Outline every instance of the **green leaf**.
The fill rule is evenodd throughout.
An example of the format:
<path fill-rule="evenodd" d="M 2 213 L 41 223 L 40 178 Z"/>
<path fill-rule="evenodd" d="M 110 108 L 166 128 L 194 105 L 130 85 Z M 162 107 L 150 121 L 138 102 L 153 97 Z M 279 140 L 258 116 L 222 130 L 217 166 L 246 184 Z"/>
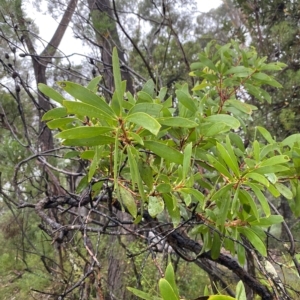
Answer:
<path fill-rule="evenodd" d="M 155 85 L 152 79 L 149 79 L 143 86 L 142 91 L 149 95 L 152 98 L 153 97 Z"/>
<path fill-rule="evenodd" d="M 242 102 L 238 100 L 230 99 L 225 102 L 226 106 L 230 105 L 242 112 L 243 112 L 250 115 L 252 114 L 252 106 L 243 102 Z"/>
<path fill-rule="evenodd" d="M 138 112 L 127 116 L 125 119 L 125 120 L 133 123 L 146 129 L 152 133 L 152 134 L 157 135 L 161 127 L 161 126 L 154 118 L 147 114 L 142 112 Z"/>
<path fill-rule="evenodd" d="M 93 177 L 98 166 L 99 160 L 99 154 L 100 150 L 99 147 L 95 147 L 95 153 L 92 161 L 89 168 L 88 177 L 88 182 L 90 182 Z"/>
<path fill-rule="evenodd" d="M 181 90 L 176 90 L 176 92 L 175 92 L 179 102 L 188 109 L 194 113 L 196 113 L 197 109 L 194 98 L 193 100 L 190 95 Z"/>
<path fill-rule="evenodd" d="M 272 138 L 270 133 L 264 128 L 259 126 L 256 127 L 268 143 L 273 144 L 271 143 L 275 143 L 274 139 Z"/>
<path fill-rule="evenodd" d="M 261 205 L 263 210 L 267 217 L 269 217 L 271 213 L 269 205 L 267 200 L 263 193 L 261 191 L 259 187 L 255 184 L 247 183 L 248 186 L 252 189 L 255 194 Z"/>
<path fill-rule="evenodd" d="M 252 228 L 242 227 L 238 227 L 238 231 L 245 236 L 248 240 L 254 247 L 262 256 L 266 256 L 267 254 L 266 248 L 263 241 L 257 236 L 255 232 L 250 229 Z"/>
<path fill-rule="evenodd" d="M 237 300 L 234 298 L 229 296 L 223 295 L 211 295 L 213 296 L 209 296 L 208 300 Z"/>
<path fill-rule="evenodd" d="M 102 110 L 94 106 L 82 102 L 78 102 L 65 100 L 64 99 L 63 104 L 67 109 L 68 114 L 76 114 L 82 116 L 87 116 L 90 118 L 99 118 L 99 119 L 103 117 L 106 119 L 110 120 L 114 120 L 113 117 Z"/>
<path fill-rule="evenodd" d="M 147 114 L 153 116 L 157 117 L 163 108 L 164 107 L 160 104 L 152 103 L 138 103 L 132 107 L 128 113 L 128 115 L 130 115 L 138 112 L 142 112 Z"/>
<path fill-rule="evenodd" d="M 282 146 L 289 146 L 291 148 L 293 147 L 295 143 L 300 143 L 300 133 L 295 134 L 291 135 L 290 136 L 284 139 L 281 143 Z"/>
<path fill-rule="evenodd" d="M 191 168 L 191 164 L 192 148 L 192 143 L 190 143 L 185 147 L 183 155 L 183 161 L 182 176 L 182 180 L 184 180 L 185 181 L 188 174 Z"/>
<path fill-rule="evenodd" d="M 141 210 L 143 210 L 143 203 L 147 200 L 145 195 L 144 188 L 142 181 L 142 178 L 140 174 L 137 161 L 138 161 L 138 158 L 136 158 L 134 153 L 136 153 L 136 151 L 134 147 L 130 146 L 127 147 L 128 158 L 133 185 L 135 184 L 133 183 L 137 183 L 138 188 L 142 201 L 141 206 Z M 141 214 L 142 216 L 142 211 Z"/>
<path fill-rule="evenodd" d="M 233 74 L 234 74 L 235 77 L 246 77 L 250 76 L 250 75 L 255 72 L 250 68 L 247 68 L 243 66 L 234 66 L 236 67 L 232 67 L 224 73 L 224 75 Z"/>
<path fill-rule="evenodd" d="M 263 81 L 261 82 L 278 88 L 282 88 L 282 85 L 274 79 L 264 73 L 256 73 L 252 75 L 252 78 L 255 78 L 256 80 Z"/>
<path fill-rule="evenodd" d="M 77 99 L 84 103 L 94 107 L 100 110 L 105 113 L 112 119 L 115 117 L 115 114 L 111 108 L 105 101 L 105 100 L 94 93 L 87 88 L 84 87 L 76 83 L 71 82 L 67 81 L 56 82 L 62 88 L 68 93 L 76 99 Z M 64 100 L 63 105 L 65 105 L 64 103 L 65 101 Z M 87 115 L 85 114 L 80 114 L 83 115 Z M 73 101 L 68 101 L 71 102 Z"/>
<path fill-rule="evenodd" d="M 227 149 L 230 151 L 228 152 L 222 144 L 218 143 L 217 144 L 217 149 L 221 156 L 224 161 L 227 165 L 234 173 L 238 178 L 240 175 L 239 168 L 235 155 L 232 150 L 232 147 L 229 140 L 229 138 L 227 135 Z"/>
<path fill-rule="evenodd" d="M 67 115 L 67 111 L 65 107 L 58 107 L 51 110 L 50 110 L 43 115 L 42 120 L 43 121 L 54 119 L 59 119 L 57 118 L 65 117 Z"/>
<path fill-rule="evenodd" d="M 149 164 L 146 163 L 139 160 L 138 165 L 139 171 L 142 179 L 149 189 L 152 190 L 153 186 L 153 174 L 152 169 Z"/>
<path fill-rule="evenodd" d="M 115 86 L 116 99 L 117 99 L 119 106 L 119 112 L 121 112 L 122 105 L 123 99 L 123 90 L 121 76 L 119 61 L 117 48 L 115 46 L 113 49 L 112 59 L 113 69 L 113 74 Z"/>
<path fill-rule="evenodd" d="M 279 224 L 283 222 L 284 219 L 283 218 L 281 215 L 272 215 L 268 217 L 263 217 L 258 220 L 250 221 L 249 222 L 250 225 L 253 226 L 267 226 L 267 227 L 271 226 L 275 224 Z"/>
<path fill-rule="evenodd" d="M 147 93 L 143 91 L 139 91 L 137 94 L 138 98 L 138 103 L 152 103 L 153 101 L 152 97 Z"/>
<path fill-rule="evenodd" d="M 102 78 L 102 76 L 100 75 L 98 76 L 97 76 L 91 80 L 87 86 L 87 89 L 91 90 L 94 93 L 96 93 L 98 89 L 98 85 Z"/>
<path fill-rule="evenodd" d="M 232 183 L 228 184 L 227 184 L 222 187 L 216 192 L 215 192 L 211 198 L 211 200 L 218 200 L 222 197 L 229 191 L 230 191 L 234 184 Z"/>
<path fill-rule="evenodd" d="M 253 144 L 253 152 L 254 158 L 257 163 L 260 161 L 260 148 L 259 144 L 257 140 L 255 140 Z"/>
<path fill-rule="evenodd" d="M 212 70 L 218 73 L 218 70 L 214 63 L 203 54 L 200 53 L 199 55 L 199 59 L 202 64 Z"/>
<path fill-rule="evenodd" d="M 294 201 L 294 206 L 292 210 L 295 216 L 298 217 L 300 216 L 300 185 L 298 182 L 296 189 L 296 195 Z"/>
<path fill-rule="evenodd" d="M 47 127 L 48 125 L 49 129 L 62 128 L 64 128 L 66 125 L 75 121 L 80 121 L 76 118 L 70 117 L 69 118 L 65 117 L 66 118 L 61 118 L 52 120 L 48 122 L 47 123 Z"/>
<path fill-rule="evenodd" d="M 146 148 L 153 152 L 160 157 L 161 157 L 167 160 L 168 161 L 173 162 L 178 164 L 182 164 L 183 162 L 183 154 L 181 153 L 177 150 L 168 146 L 163 143 L 154 141 L 144 141 L 144 144 Z"/>
<path fill-rule="evenodd" d="M 236 300 L 247 300 L 245 289 L 243 282 L 240 280 L 237 285 L 236 288 Z"/>
<path fill-rule="evenodd" d="M 170 193 L 172 190 L 172 186 L 168 183 L 160 183 L 162 184 L 158 184 L 156 187 L 156 190 L 160 193 Z"/>
<path fill-rule="evenodd" d="M 160 293 L 163 299 L 164 300 L 179 300 L 179 297 L 177 297 L 176 293 L 175 293 L 170 284 L 166 279 L 162 278 L 159 281 L 159 287 Z"/>
<path fill-rule="evenodd" d="M 257 173 L 251 172 L 246 174 L 245 174 L 244 178 L 250 178 L 266 186 L 267 187 L 268 187 L 270 183 L 269 182 L 263 175 Z"/>
<path fill-rule="evenodd" d="M 211 165 L 218 171 L 223 175 L 227 177 L 228 179 L 233 180 L 233 177 L 227 169 L 225 165 L 224 165 L 214 157 L 211 155 L 207 154 L 207 157 Z"/>
<path fill-rule="evenodd" d="M 135 200 L 131 192 L 123 187 L 123 186 L 119 184 L 118 186 L 120 195 L 121 197 L 122 204 L 126 207 L 133 218 L 136 218 L 137 216 L 137 205 Z"/>
<path fill-rule="evenodd" d="M 275 156 L 263 161 L 260 165 L 260 167 L 269 166 L 280 164 L 286 163 L 291 159 L 286 155 L 279 155 Z"/>
<path fill-rule="evenodd" d="M 280 193 L 281 194 L 286 198 L 290 200 L 293 199 L 293 194 L 290 188 L 286 187 L 284 184 L 277 182 L 275 185 L 276 188 Z"/>
<path fill-rule="evenodd" d="M 218 114 L 216 115 L 212 115 L 205 118 L 205 122 L 216 123 L 222 123 L 227 126 L 228 126 L 233 129 L 237 129 L 240 127 L 240 123 L 237 119 L 232 116 L 223 114 Z"/>
<path fill-rule="evenodd" d="M 52 88 L 42 83 L 39 83 L 38 85 L 38 89 L 46 96 L 57 102 L 62 105 L 64 100 L 65 100 L 63 96 L 55 90 Z"/>
<path fill-rule="evenodd" d="M 64 145 L 69 146 L 82 146 L 89 147 L 93 146 L 102 145 L 113 144 L 115 140 L 115 139 L 109 136 L 101 135 L 99 136 L 90 138 L 80 139 L 72 139 L 64 140 L 63 143 Z"/>
<path fill-rule="evenodd" d="M 220 237 L 218 233 L 214 231 L 213 241 L 211 249 L 211 256 L 213 260 L 217 259 L 219 257 L 221 248 L 221 242 Z"/>
<path fill-rule="evenodd" d="M 179 299 L 179 294 L 175 279 L 175 276 L 173 267 L 171 263 L 169 263 L 166 269 L 165 274 L 165 278 L 171 286 L 178 299 Z"/>
<path fill-rule="evenodd" d="M 197 201 L 199 201 L 199 202 L 201 205 L 205 203 L 204 202 L 205 197 L 200 191 L 193 188 L 181 188 L 179 191 L 184 193 L 190 195 L 194 196 Z"/>
<path fill-rule="evenodd" d="M 164 202 L 161 198 L 154 196 L 149 196 L 148 203 L 148 211 L 150 215 L 150 216 L 154 218 L 164 210 Z"/>
<path fill-rule="evenodd" d="M 181 220 L 180 212 L 178 207 L 177 205 L 176 198 L 173 199 L 171 195 L 169 194 L 163 194 L 163 198 L 169 214 L 172 220 L 174 228 L 176 228 L 180 222 Z"/>
<path fill-rule="evenodd" d="M 100 136 L 105 133 L 112 131 L 115 128 L 107 127 L 96 127 L 84 126 L 80 126 L 71 129 L 65 130 L 55 135 L 56 138 L 67 139 L 72 139 L 89 138 L 93 137 Z"/>
<path fill-rule="evenodd" d="M 259 218 L 259 214 L 257 208 L 257 206 L 255 202 L 251 196 L 247 191 L 240 189 L 239 192 L 239 198 L 243 204 L 248 204 L 251 208 L 253 216 L 258 220 Z"/>
<path fill-rule="evenodd" d="M 144 292 L 134 288 L 128 287 L 127 288 L 128 290 L 138 297 L 145 300 L 162 300 L 162 298 L 154 296 L 152 294 Z"/>
<path fill-rule="evenodd" d="M 173 127 L 191 128 L 194 128 L 198 126 L 199 125 L 195 122 L 185 118 L 179 117 L 170 117 L 166 118 L 159 118 L 158 121 L 160 124 Z"/>

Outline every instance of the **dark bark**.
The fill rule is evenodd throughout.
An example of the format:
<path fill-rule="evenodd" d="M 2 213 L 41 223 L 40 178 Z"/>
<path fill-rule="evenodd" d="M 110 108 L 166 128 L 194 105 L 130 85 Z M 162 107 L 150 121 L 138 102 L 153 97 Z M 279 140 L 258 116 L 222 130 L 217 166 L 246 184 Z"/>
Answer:
<path fill-rule="evenodd" d="M 97 41 L 101 52 L 103 67 L 103 72 L 106 88 L 113 93 L 114 89 L 114 84 L 112 68 L 112 53 L 113 47 L 117 48 L 120 61 L 121 70 L 122 75 L 122 79 L 127 81 L 127 90 L 133 94 L 134 92 L 133 84 L 132 79 L 128 70 L 126 66 L 126 62 L 124 49 L 122 48 L 116 25 L 114 18 L 114 13 L 111 4 L 109 0 L 88 0 L 89 9 L 91 13 L 93 26 L 95 31 Z"/>

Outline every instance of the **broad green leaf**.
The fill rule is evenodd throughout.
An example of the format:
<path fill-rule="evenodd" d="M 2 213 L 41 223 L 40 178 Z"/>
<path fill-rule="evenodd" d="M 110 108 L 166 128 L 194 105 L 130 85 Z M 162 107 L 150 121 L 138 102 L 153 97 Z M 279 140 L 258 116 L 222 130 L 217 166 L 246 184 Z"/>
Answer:
<path fill-rule="evenodd" d="M 139 160 L 138 165 L 139 171 L 142 179 L 149 189 L 152 190 L 153 186 L 153 173 L 152 169 L 149 164 L 146 163 Z"/>
<path fill-rule="evenodd" d="M 141 136 L 133 132 L 128 132 L 128 136 L 134 141 L 141 145 L 144 145 L 144 142 Z"/>
<path fill-rule="evenodd" d="M 294 200 L 294 204 L 295 204 L 292 210 L 295 216 L 298 217 L 300 216 L 300 185 L 299 182 L 296 188 L 296 195 Z"/>
<path fill-rule="evenodd" d="M 152 103 L 153 101 L 152 97 L 147 93 L 143 91 L 139 91 L 137 94 L 138 98 L 138 103 Z"/>
<path fill-rule="evenodd" d="M 241 150 L 243 153 L 245 150 L 244 144 L 241 138 L 238 134 L 231 132 L 228 134 L 231 140 L 231 142 L 237 146 L 239 150 Z"/>
<path fill-rule="evenodd" d="M 170 194 L 163 194 L 163 199 L 164 199 L 167 210 L 172 220 L 174 228 L 176 228 L 180 222 L 181 220 L 180 212 L 178 206 L 176 205 L 177 203 L 172 197 Z M 176 198 L 175 199 L 176 201 Z"/>
<path fill-rule="evenodd" d="M 222 187 L 216 192 L 215 192 L 211 198 L 211 200 L 218 200 L 229 191 L 230 191 L 234 184 L 232 183 L 225 185 Z"/>
<path fill-rule="evenodd" d="M 147 114 L 151 116 L 159 116 L 159 114 L 163 108 L 164 107 L 160 104 L 152 103 L 138 103 L 132 107 L 128 113 L 128 115 L 130 115 L 138 112 L 142 112 Z"/>
<path fill-rule="evenodd" d="M 137 216 L 137 205 L 135 200 L 131 192 L 119 184 L 118 186 L 121 198 L 122 204 L 126 207 L 133 218 L 136 218 Z"/>
<path fill-rule="evenodd" d="M 101 135 L 99 136 L 90 138 L 78 139 L 72 139 L 64 140 L 63 143 L 64 145 L 69 146 L 83 146 L 88 147 L 100 145 L 113 144 L 115 140 L 115 139 L 109 136 Z"/>
<path fill-rule="evenodd" d="M 98 89 L 98 85 L 102 78 L 101 74 L 100 76 L 97 76 L 91 80 L 87 86 L 87 89 L 91 90 L 94 93 L 96 93 Z"/>
<path fill-rule="evenodd" d="M 142 91 L 146 93 L 150 96 L 151 96 L 151 98 L 153 97 L 155 85 L 152 79 L 149 79 L 143 86 Z"/>
<path fill-rule="evenodd" d="M 272 157 L 263 161 L 260 165 L 260 167 L 269 166 L 280 164 L 286 163 L 291 159 L 286 155 L 279 155 Z"/>
<path fill-rule="evenodd" d="M 160 124 L 173 127 L 191 128 L 197 127 L 198 125 L 197 123 L 188 119 L 180 117 L 169 117 L 167 118 L 159 118 L 158 121 Z"/>
<path fill-rule="evenodd" d="M 177 164 L 182 164 L 183 162 L 183 154 L 181 153 L 177 150 L 168 146 L 163 143 L 155 141 L 144 141 L 144 144 L 146 148 L 153 152 L 160 157 L 161 157 L 167 160 L 167 161 L 174 162 Z"/>
<path fill-rule="evenodd" d="M 275 144 L 269 144 L 265 146 L 262 148 L 259 156 L 259 160 L 263 160 L 263 158 L 269 154 L 271 152 L 275 153 L 273 152 L 275 151 L 279 153 L 279 154 L 281 153 L 278 144 L 274 143 Z"/>
<path fill-rule="evenodd" d="M 257 205 L 251 196 L 248 192 L 242 189 L 240 189 L 239 192 L 239 198 L 243 204 L 248 204 L 251 208 L 253 216 L 258 220 L 259 219 L 259 215 L 257 207 Z"/>
<path fill-rule="evenodd" d="M 275 63 L 271 63 L 265 64 L 259 68 L 262 71 L 267 71 L 265 70 L 272 71 L 277 71 L 282 70 L 282 68 L 286 67 L 286 64 L 279 62 L 273 62 Z"/>
<path fill-rule="evenodd" d="M 146 113 L 140 112 L 138 112 L 127 116 L 125 119 L 125 120 L 133 123 L 146 129 L 152 133 L 152 134 L 157 135 L 161 127 L 161 125 L 157 122 L 158 121 Z"/>
<path fill-rule="evenodd" d="M 286 198 L 290 200 L 293 199 L 293 194 L 290 188 L 288 188 L 288 187 L 281 183 L 277 182 L 275 185 L 276 188 L 280 193 L 281 194 Z"/>
<path fill-rule="evenodd" d="M 182 180 L 185 181 L 188 174 L 191 169 L 191 165 L 192 147 L 192 143 L 189 143 L 185 148 L 183 154 L 183 161 L 182 176 Z"/>
<path fill-rule="evenodd" d="M 229 137 L 227 137 L 227 145 L 227 149 L 229 149 L 230 153 L 228 153 L 228 152 L 222 144 L 218 143 L 217 144 L 217 149 L 221 156 L 224 161 L 227 165 L 234 173 L 238 178 L 240 175 L 239 168 L 235 155 L 232 150 L 230 142 L 229 141 Z"/>
<path fill-rule="evenodd" d="M 247 77 L 254 73 L 254 70 L 250 69 L 252 68 L 247 68 L 243 66 L 234 66 L 236 67 L 232 67 L 224 73 L 224 75 L 233 74 L 234 74 L 235 77 Z"/>
<path fill-rule="evenodd" d="M 255 173 L 264 174 L 276 173 L 281 172 L 289 171 L 290 169 L 291 168 L 280 165 L 269 165 L 271 166 L 266 166 L 255 168 Z"/>
<path fill-rule="evenodd" d="M 270 184 L 268 188 L 267 186 L 268 191 L 276 198 L 280 196 L 280 193 L 273 184 Z"/>
<path fill-rule="evenodd" d="M 296 142 L 300 143 L 300 133 L 298 133 L 296 134 L 290 135 L 290 136 L 284 139 L 281 143 L 282 146 L 289 146 L 291 149 Z"/>
<path fill-rule="evenodd" d="M 87 174 L 83 177 L 82 178 L 78 184 L 76 188 L 76 193 L 81 193 L 89 184 L 88 180 L 88 176 Z"/>
<path fill-rule="evenodd" d="M 147 293 L 137 289 L 129 287 L 127 287 L 128 290 L 138 297 L 145 300 L 162 300 L 162 298 L 158 297 L 155 296 L 149 293 Z"/>
<path fill-rule="evenodd" d="M 159 90 L 158 99 L 162 102 L 163 102 L 168 90 L 166 87 L 162 87 L 164 88 L 161 88 L 160 92 Z"/>
<path fill-rule="evenodd" d="M 248 186 L 251 187 L 251 188 L 255 194 L 261 205 L 263 210 L 267 217 L 269 217 L 271 213 L 269 205 L 267 200 L 263 193 L 261 191 L 259 187 L 255 184 L 247 183 Z"/>
<path fill-rule="evenodd" d="M 207 157 L 211 165 L 218 171 L 223 175 L 228 178 L 228 179 L 233 180 L 233 177 L 227 169 L 225 165 L 224 165 L 220 162 L 214 157 L 211 155 L 207 154 Z"/>
<path fill-rule="evenodd" d="M 199 55 L 199 59 L 202 64 L 206 67 L 207 67 L 212 70 L 216 72 L 218 72 L 218 70 L 214 63 L 203 54 L 200 53 Z"/>
<path fill-rule="evenodd" d="M 211 251 L 211 256 L 213 260 L 217 259 L 219 257 L 221 248 L 221 242 L 220 237 L 218 233 L 214 231 L 213 241 Z"/>
<path fill-rule="evenodd" d="M 95 147 L 95 153 L 92 161 L 89 167 L 88 178 L 88 182 L 90 182 L 93 177 L 98 166 L 99 160 L 99 154 L 100 150 L 99 147 Z"/>
<path fill-rule="evenodd" d="M 201 205 L 205 203 L 203 202 L 205 198 L 205 196 L 199 191 L 193 188 L 182 188 L 178 191 L 185 193 L 185 194 L 189 194 L 195 197 L 195 198 Z"/>
<path fill-rule="evenodd" d="M 111 108 L 105 101 L 105 100 L 94 93 L 87 88 L 84 87 L 76 83 L 71 82 L 67 81 L 64 81 L 56 83 L 62 88 L 68 93 L 76 99 L 77 99 L 84 103 L 97 108 L 105 113 L 112 119 L 115 118 L 115 114 Z M 83 115 L 87 115 L 85 114 L 80 114 Z M 65 105 L 64 102 L 63 105 Z"/>
<path fill-rule="evenodd" d="M 262 83 L 266 83 L 267 84 L 278 88 L 282 88 L 282 85 L 274 79 L 264 73 L 256 73 L 251 76 L 257 80 L 262 81 Z"/>
<path fill-rule="evenodd" d="M 160 293 L 163 299 L 164 300 L 179 300 L 179 297 L 177 297 L 176 293 L 175 293 L 170 284 L 166 279 L 162 278 L 159 281 L 159 287 Z"/>
<path fill-rule="evenodd" d="M 123 94 L 123 90 L 121 76 L 119 61 L 117 48 L 115 46 L 113 49 L 112 59 L 113 69 L 114 82 L 115 86 L 115 91 L 118 103 L 119 103 L 120 113 L 122 110 Z"/>
<path fill-rule="evenodd" d="M 49 129 L 62 128 L 66 126 L 66 125 L 75 121 L 80 121 L 76 118 L 70 117 L 64 117 L 66 118 L 61 118 L 52 120 L 48 122 L 47 123 L 47 127 L 48 125 Z"/>
<path fill-rule="evenodd" d="M 172 288 L 179 300 L 179 294 L 175 279 L 175 276 L 173 267 L 171 263 L 169 263 L 166 269 L 165 274 L 165 279 L 168 281 Z"/>
<path fill-rule="evenodd" d="M 259 144 L 257 140 L 256 139 L 253 143 L 253 152 L 254 158 L 257 163 L 260 161 L 260 148 Z"/>
<path fill-rule="evenodd" d="M 237 129 L 240 127 L 240 123 L 237 119 L 232 116 L 223 114 L 218 114 L 216 115 L 212 115 L 205 118 L 205 122 L 216 123 L 223 123 L 223 124 L 228 126 L 233 129 Z"/>
<path fill-rule="evenodd" d="M 238 227 L 238 231 L 245 236 L 248 240 L 254 247 L 254 248 L 258 250 L 258 251 L 262 256 L 266 256 L 267 254 L 266 248 L 263 241 L 257 236 L 255 232 L 250 229 L 252 228 L 242 227 Z"/>
<path fill-rule="evenodd" d="M 149 196 L 148 203 L 148 211 L 150 215 L 150 216 L 154 218 L 164 210 L 164 202 L 161 198 L 154 196 Z"/>
<path fill-rule="evenodd" d="M 67 111 L 65 107 L 58 107 L 51 110 L 50 110 L 43 115 L 42 120 L 43 121 L 49 120 L 56 119 L 63 117 L 65 117 L 67 115 Z"/>
<path fill-rule="evenodd" d="M 185 107 L 191 111 L 191 112 L 196 113 L 197 109 L 197 107 L 195 103 L 195 100 L 188 94 L 181 90 L 176 90 L 176 92 L 175 92 L 179 102 Z"/>
<path fill-rule="evenodd" d="M 170 193 L 172 190 L 172 186 L 168 183 L 160 183 L 162 184 L 158 184 L 156 187 L 156 190 L 160 193 Z"/>
<path fill-rule="evenodd" d="M 230 105 L 234 107 L 240 111 L 250 115 L 252 114 L 252 106 L 249 106 L 251 105 L 245 103 L 238 100 L 230 99 L 225 102 L 227 107 L 229 105 Z"/>
<path fill-rule="evenodd" d="M 241 266 L 244 266 L 245 265 L 246 257 L 245 249 L 243 245 L 239 243 L 238 242 L 236 246 L 237 250 L 237 253 L 238 261 Z M 240 242 L 242 242 L 241 239 Z"/>
<path fill-rule="evenodd" d="M 245 174 L 244 178 L 250 178 L 268 187 L 269 185 L 269 181 L 262 175 L 257 173 L 251 172 L 246 174 Z"/>
<path fill-rule="evenodd" d="M 64 99 L 63 104 L 67 109 L 68 114 L 76 114 L 82 116 L 87 116 L 90 118 L 97 118 L 101 119 L 103 117 L 106 119 L 110 120 L 114 120 L 113 117 L 102 110 L 94 106 L 82 102 L 78 102 L 65 100 Z"/>
<path fill-rule="evenodd" d="M 236 290 L 236 300 L 247 300 L 245 289 L 243 282 L 240 280 L 237 285 Z"/>
<path fill-rule="evenodd" d="M 250 221 L 249 222 L 250 225 L 253 226 L 267 226 L 267 227 L 271 226 L 275 224 L 279 224 L 283 222 L 284 219 L 283 218 L 281 215 L 271 215 L 268 217 L 263 217 L 258 220 Z"/>
<path fill-rule="evenodd" d="M 114 128 L 108 127 L 96 127 L 84 126 L 81 126 L 66 130 L 65 130 L 55 135 L 56 138 L 67 139 L 77 139 L 84 138 L 82 139 L 89 138 L 99 136 L 110 131 L 114 130 Z"/>
<path fill-rule="evenodd" d="M 80 152 L 78 151 L 70 151 L 66 153 L 66 155 L 65 153 L 63 157 L 67 159 L 74 158 L 74 157 L 78 157 L 80 154 Z"/>
<path fill-rule="evenodd" d="M 127 147 L 128 158 L 130 169 L 130 171 L 132 178 L 133 183 L 137 183 L 138 188 L 142 201 L 141 206 L 141 210 L 143 210 L 143 203 L 147 200 L 146 197 L 144 190 L 144 187 L 142 182 L 142 178 L 140 174 L 137 162 L 137 160 L 134 154 L 136 151 L 134 147 L 130 146 Z M 142 211 L 141 214 L 142 216 Z"/>
<path fill-rule="evenodd" d="M 39 90 L 46 96 L 55 101 L 61 104 L 62 105 L 64 100 L 65 100 L 63 96 L 55 90 L 52 88 L 42 83 L 39 83 L 38 86 Z"/>
<path fill-rule="evenodd" d="M 272 138 L 270 133 L 264 128 L 259 126 L 256 127 L 268 143 L 273 144 L 271 143 L 275 143 L 274 139 Z"/>
<path fill-rule="evenodd" d="M 95 154 L 95 151 L 93 150 L 87 150 L 80 153 L 80 158 L 88 160 L 92 160 Z"/>

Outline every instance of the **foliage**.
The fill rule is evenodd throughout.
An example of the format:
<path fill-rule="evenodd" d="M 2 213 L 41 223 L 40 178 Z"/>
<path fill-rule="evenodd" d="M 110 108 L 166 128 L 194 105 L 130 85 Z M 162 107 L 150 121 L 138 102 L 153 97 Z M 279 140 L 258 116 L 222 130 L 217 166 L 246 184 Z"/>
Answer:
<path fill-rule="evenodd" d="M 136 97 L 126 92 L 126 82 L 122 82 L 116 49 L 113 54 L 115 92 L 109 105 L 102 96 L 94 92 L 94 88 L 100 78 L 95 79 L 86 87 L 70 82 L 58 82 L 59 86 L 75 100 L 67 100 L 49 87 L 40 84 L 40 90 L 60 105 L 46 113 L 43 118 L 51 129 L 60 129 L 56 137 L 62 139 L 62 145 L 76 147 L 77 155 L 90 161 L 89 171 L 82 180 L 77 190 L 106 181 L 113 186 L 113 197 L 121 202 L 123 209 L 130 213 L 136 224 L 140 223 L 146 210 L 154 218 L 165 218 L 173 223 L 174 228 L 180 228 L 187 220 L 194 219 L 195 223 L 189 231 L 192 236 L 201 236 L 203 245 L 201 253 L 210 252 L 212 259 L 218 259 L 223 247 L 238 258 L 240 264 L 245 265 L 247 251 L 252 247 L 262 256 L 268 255 L 265 243 L 267 228 L 283 221 L 281 216 L 272 214 L 266 195 L 270 193 L 275 197 L 283 196 L 287 198 L 295 214 L 299 215 L 298 201 L 299 197 L 299 135 L 293 135 L 280 142 L 276 141 L 266 129 L 257 126 L 255 138 L 248 147 L 244 145 L 245 123 L 249 120 L 255 107 L 239 100 L 239 94 L 251 94 L 260 101 L 271 101 L 270 96 L 263 87 L 267 85 L 277 88 L 282 86 L 265 72 L 280 71 L 285 65 L 281 63 L 266 63 L 266 58 L 259 58 L 254 49 L 242 49 L 233 41 L 223 46 L 211 42 L 199 56 L 199 61 L 193 64 L 191 75 L 198 81 L 190 93 L 187 84 L 177 85 L 176 98 L 166 97 L 166 88 L 156 92 L 154 84 L 150 79 Z M 167 283 L 162 279 L 161 285 Z"/>

